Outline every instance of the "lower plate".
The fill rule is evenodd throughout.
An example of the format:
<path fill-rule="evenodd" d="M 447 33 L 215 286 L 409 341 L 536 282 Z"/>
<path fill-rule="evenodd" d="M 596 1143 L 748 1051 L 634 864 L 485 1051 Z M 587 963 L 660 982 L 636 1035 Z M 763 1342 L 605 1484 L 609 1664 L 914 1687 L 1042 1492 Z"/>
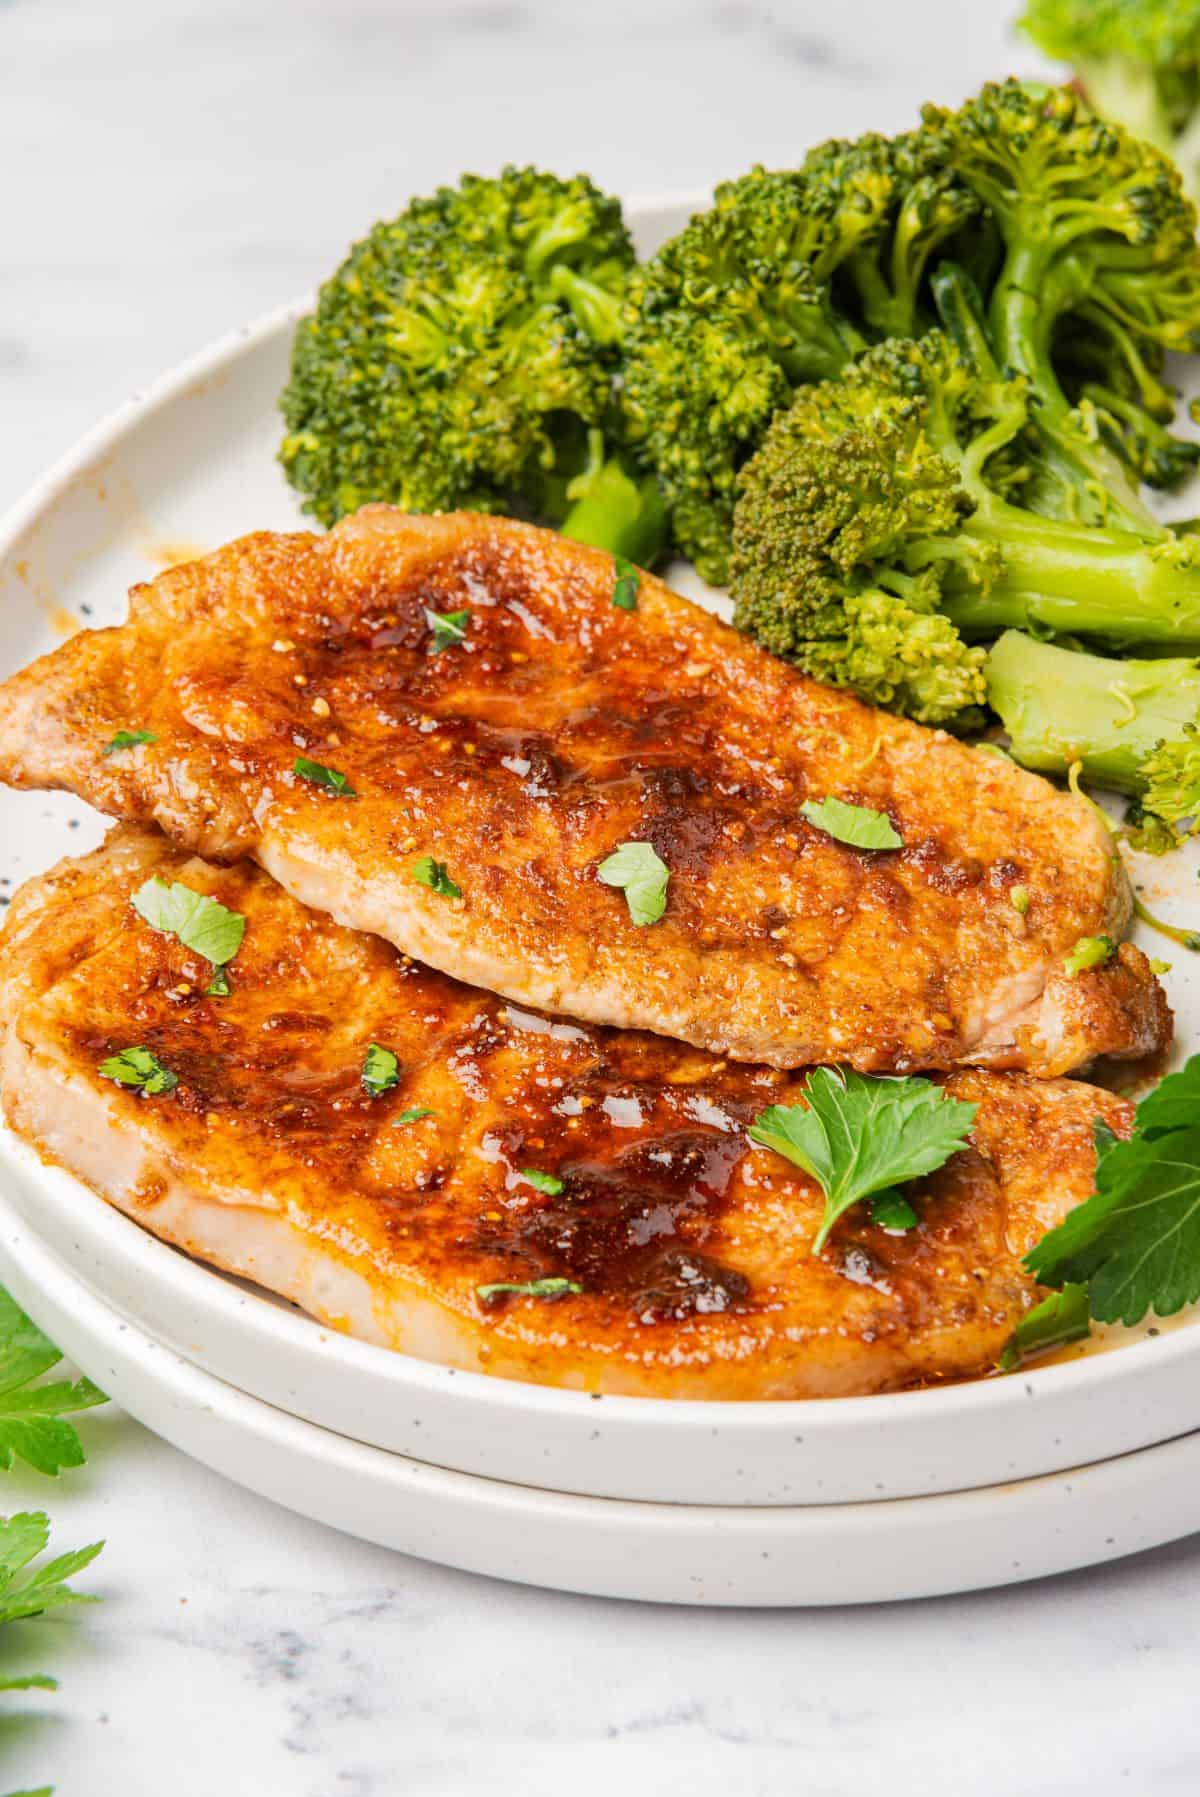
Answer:
<path fill-rule="evenodd" d="M 0 1127 L 0 1170 L 6 1199 L 67 1268 L 135 1326 L 220 1380 L 281 1410 L 360 1442 L 460 1472 L 586 1496 L 671 1504 L 776 1505 L 868 1503 L 998 1485 L 1104 1460 L 1200 1430 L 1197 1335 L 1188 1328 L 1129 1343 L 1122 1351 L 945 1389 L 841 1400 L 735 1404 L 604 1397 L 507 1381 L 424 1362 L 340 1335 L 257 1289 L 212 1271 L 156 1239 L 61 1170 L 48 1166 Z"/>
<path fill-rule="evenodd" d="M 204 1372 L 123 1318 L 72 1273 L 0 1198 L 0 1276 L 35 1319 L 124 1407 L 155 1432 L 227 1477 L 300 1513 L 373 1542 L 463 1569 L 562 1590 L 659 1602 L 766 1607 L 893 1601 L 1006 1584 L 1092 1564 L 1161 1544 L 1200 1527 L 1200 1433 L 1068 1473 L 963 1493 L 861 1504 L 742 1508 L 628 1502 L 574 1496 L 452 1472 L 349 1440 L 263 1403 Z"/>

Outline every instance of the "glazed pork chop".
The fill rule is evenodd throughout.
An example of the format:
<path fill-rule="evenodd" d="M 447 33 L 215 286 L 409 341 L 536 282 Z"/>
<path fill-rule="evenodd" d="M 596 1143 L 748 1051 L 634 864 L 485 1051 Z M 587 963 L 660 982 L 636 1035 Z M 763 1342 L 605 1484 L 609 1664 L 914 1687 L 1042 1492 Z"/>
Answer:
<path fill-rule="evenodd" d="M 953 1094 L 979 1103 L 972 1144 L 910 1192 L 920 1223 L 908 1233 L 888 1233 L 859 1205 L 840 1218 L 819 1257 L 811 1249 L 823 1206 L 807 1176 L 770 1150 L 749 1144 L 745 1128 L 763 1106 L 796 1100 L 798 1077 L 729 1063 L 659 1037 L 555 1022 L 422 968 L 378 938 L 351 932 L 301 905 L 249 862 L 218 869 L 136 829 L 119 829 L 99 851 L 32 881 L 15 897 L 0 942 L 1 1096 L 12 1129 L 163 1239 L 290 1298 L 327 1324 L 431 1360 L 559 1386 L 669 1397 L 755 1400 L 863 1393 L 987 1371 L 1036 1292 L 1019 1256 L 1091 1188 L 1094 1118 L 1127 1133 L 1132 1107 L 1085 1084 L 963 1069 L 944 1079 Z M 153 876 L 215 898 L 246 919 L 225 997 L 206 996 L 210 966 L 144 920 L 128 901 Z M 132 1047 L 150 1054 L 163 1075 L 146 1093 L 122 1086 L 100 1068 Z M 371 1095 L 361 1077 L 371 1043 L 394 1056 L 396 1081 Z M 547 1280 L 580 1288 L 557 1296 L 487 1290 Z"/>
<path fill-rule="evenodd" d="M 864 1071 L 948 1068 L 967 1062 L 1062 1073 L 1102 1053 L 1137 1057 L 1157 1049 L 1170 1031 L 1166 1005 L 1141 953 L 1128 946 L 1084 987 L 1062 965 L 1081 936 L 1121 935 L 1130 912 L 1127 887 L 1092 808 L 1005 760 L 874 710 L 799 675 L 645 574 L 628 610 L 615 603 L 611 557 L 514 521 L 466 515 L 415 517 L 371 506 L 325 536 L 257 534 L 135 589 L 126 626 L 78 635 L 0 689 L 0 777 L 19 786 L 65 786 L 122 819 L 156 823 L 185 848 L 224 861 L 250 855 L 300 899 L 457 977 L 542 1009 L 670 1035 L 716 1054 L 785 1067 L 843 1060 Z M 650 845 L 670 874 L 664 916 L 647 925 L 598 870 L 624 842 Z M 890 849 L 850 847 L 801 811 L 830 797 L 883 815 L 899 843 Z M 153 738 L 104 753 L 122 731 Z"/>

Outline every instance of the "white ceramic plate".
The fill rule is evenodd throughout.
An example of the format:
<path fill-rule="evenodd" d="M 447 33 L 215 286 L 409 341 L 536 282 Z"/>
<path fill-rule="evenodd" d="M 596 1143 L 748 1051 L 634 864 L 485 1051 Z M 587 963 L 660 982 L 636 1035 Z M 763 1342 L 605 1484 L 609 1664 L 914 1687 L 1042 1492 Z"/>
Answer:
<path fill-rule="evenodd" d="M 713 1405 L 580 1396 L 453 1372 L 347 1340 L 158 1244 L 62 1175 L 48 1172 L 6 1137 L 2 1161 L 11 1195 L 62 1256 L 128 1312 L 197 1363 L 253 1394 L 365 1441 L 469 1472 L 619 1499 L 785 1505 L 911 1496 L 1033 1476 L 1166 1439 L 1200 1425 L 1200 1337 L 1193 1328 L 1008 1379 L 935 1391 L 824 1403 Z M 252 528 L 294 528 L 304 520 L 273 459 L 280 431 L 276 407 L 298 305 L 218 345 L 103 425 L 0 525 L 0 669 L 8 672 L 51 645 L 64 627 L 117 621 L 128 585 Z M 0 893 L 59 857 L 97 841 L 102 825 L 85 806 L 58 796 L 0 793 Z M 1179 855 L 1148 866 L 1150 898 L 1182 923 L 1196 921 L 1195 861 Z M 1180 953 L 1168 982 L 1184 1042 L 1200 1043 L 1200 972 Z M 687 199 L 630 208 L 643 252 L 676 227 L 697 202 Z"/>
<path fill-rule="evenodd" d="M 729 1404 L 586 1396 L 433 1365 L 337 1334 L 238 1280 L 218 1275 L 160 1242 L 59 1170 L 46 1168 L 6 1132 L 0 1143 L 4 1190 L 13 1210 L 59 1260 L 128 1320 L 197 1365 L 259 1399 L 362 1442 L 461 1472 L 592 1496 L 678 1503 L 789 1506 L 918 1497 L 1028 1478 L 1139 1448 L 1200 1427 L 1200 1340 L 1190 1328 L 1171 1331 L 1113 1354 L 945 1389 L 844 1400 Z"/>
<path fill-rule="evenodd" d="M 164 1438 L 229 1478 L 300 1513 L 370 1541 L 464 1569 L 526 1583 L 603 1596 L 697 1605 L 773 1607 L 892 1601 L 1014 1583 L 1119 1557 L 1177 1538 L 1200 1526 L 1200 1434 L 1074 1471 L 975 1492 L 878 1503 L 759 1508 L 635 1503 L 566 1495 L 440 1469 L 358 1443 L 274 1409 L 207 1374 L 137 1328 L 71 1274 L 0 1198 L 0 1275 L 37 1321 L 131 1413 Z"/>

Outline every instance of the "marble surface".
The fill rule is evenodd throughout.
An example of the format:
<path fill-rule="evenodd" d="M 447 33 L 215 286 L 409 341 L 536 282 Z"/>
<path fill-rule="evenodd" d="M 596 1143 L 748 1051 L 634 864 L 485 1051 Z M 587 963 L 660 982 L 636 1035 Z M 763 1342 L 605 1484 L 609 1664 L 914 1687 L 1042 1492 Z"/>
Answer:
<path fill-rule="evenodd" d="M 62 1547 L 104 1534 L 109 1545 L 86 1581 L 102 1606 L 2 1631 L 0 1673 L 43 1663 L 62 1679 L 59 1694 L 0 1698 L 0 1790 L 54 1781 L 61 1797 L 262 1792 L 274 1797 L 592 1793 L 619 1779 L 628 1791 L 871 1797 L 876 1792 L 988 1797 L 1195 1791 L 1200 1748 L 1195 1691 L 1200 1541 L 1031 1587 L 888 1609 L 759 1615 L 656 1610 L 536 1592 L 426 1566 L 343 1538 L 246 1495 L 108 1410 L 83 1419 L 92 1462 L 56 1486 L 16 1472 L 0 1483 L 3 1508 L 48 1504 Z M 953 99 L 990 74 L 1038 66 L 1008 32 L 1008 0 L 792 0 L 606 0 L 605 6 L 535 0 L 0 0 L 0 509 L 96 418 L 183 354 L 319 279 L 352 236 L 415 189 L 511 158 L 582 168 L 627 193 L 696 188 L 758 160 L 781 163 L 824 134 L 904 125 L 924 97 Z"/>

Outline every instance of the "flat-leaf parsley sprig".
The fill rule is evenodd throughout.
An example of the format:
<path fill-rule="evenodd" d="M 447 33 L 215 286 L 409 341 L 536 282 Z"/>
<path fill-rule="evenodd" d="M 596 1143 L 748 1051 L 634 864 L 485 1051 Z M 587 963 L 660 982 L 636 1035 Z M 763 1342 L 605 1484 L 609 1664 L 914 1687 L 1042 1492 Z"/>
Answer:
<path fill-rule="evenodd" d="M 77 1431 L 64 1417 L 107 1402 L 106 1395 L 89 1380 L 37 1382 L 61 1361 L 61 1352 L 24 1313 L 5 1290 L 0 1287 L 0 1469 L 9 1470 L 16 1459 L 49 1476 L 57 1476 L 62 1469 L 83 1465 L 85 1456 Z"/>
<path fill-rule="evenodd" d="M 86 1460 L 80 1438 L 65 1416 L 108 1401 L 88 1379 L 45 1382 L 43 1376 L 60 1362 L 60 1352 L 0 1287 L 0 1466 L 9 1471 L 17 1459 L 49 1477 Z M 38 1615 L 50 1610 L 95 1601 L 94 1596 L 76 1591 L 66 1582 L 92 1562 L 104 1544 L 98 1543 L 44 1560 L 51 1527 L 43 1512 L 22 1512 L 0 1519 L 0 1625 Z M 0 1679 L 0 1691 L 56 1689 L 56 1680 L 42 1673 L 11 1675 Z"/>
<path fill-rule="evenodd" d="M 965 1145 L 979 1106 L 953 1098 L 926 1078 L 875 1078 L 842 1068 L 819 1068 L 810 1073 L 801 1089 L 803 1104 L 771 1106 L 759 1114 L 748 1132 L 752 1141 L 772 1149 L 797 1164 L 817 1182 L 825 1196 L 824 1215 L 812 1249 L 820 1253 L 836 1220 L 855 1202 L 882 1194 L 892 1194 L 899 1185 L 936 1170 Z M 893 1228 L 903 1213 L 882 1206 L 878 1222 Z"/>
<path fill-rule="evenodd" d="M 1098 1155 L 1093 1194 L 1036 1244 L 1024 1263 L 1041 1284 L 1057 1288 L 1087 1284 L 1089 1312 L 1097 1320 L 1135 1325 L 1150 1311 L 1166 1317 L 1200 1298 L 1200 1054 L 1154 1089 L 1138 1106 L 1134 1131 L 1128 1140 L 1119 1139 L 1098 1119 L 1096 1129 Z"/>

